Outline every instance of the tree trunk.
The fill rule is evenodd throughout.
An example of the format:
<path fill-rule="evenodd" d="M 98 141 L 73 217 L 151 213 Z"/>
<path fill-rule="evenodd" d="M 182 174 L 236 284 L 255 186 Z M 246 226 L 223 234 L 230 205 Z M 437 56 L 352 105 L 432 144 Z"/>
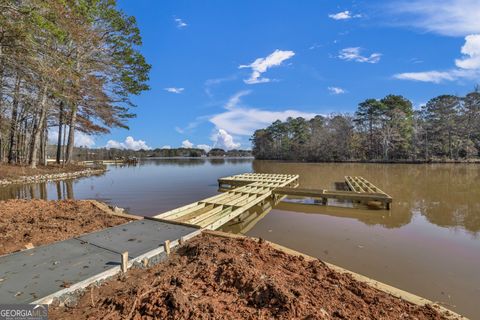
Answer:
<path fill-rule="evenodd" d="M 45 119 L 42 132 L 41 131 L 40 142 L 40 156 L 39 163 L 44 166 L 48 165 L 47 164 L 47 148 L 48 134 L 46 118 L 48 117 L 45 117 Z"/>
<path fill-rule="evenodd" d="M 8 163 L 11 164 L 16 160 L 16 141 L 17 121 L 18 113 L 19 93 L 20 89 L 21 79 L 18 74 L 15 84 L 13 100 L 12 105 L 12 112 L 10 130 L 10 136 L 9 138 L 10 142 L 10 146 L 8 158 Z"/>
<path fill-rule="evenodd" d="M 77 106 L 72 106 L 71 117 L 70 116 L 69 128 L 68 139 L 67 143 L 66 158 L 65 163 L 67 164 L 71 163 L 73 157 L 74 137 L 75 128 L 77 116 Z"/>
<path fill-rule="evenodd" d="M 66 140 L 67 124 L 64 123 L 63 129 L 62 146 L 62 164 L 66 163 L 65 162 L 66 146 Z"/>
<path fill-rule="evenodd" d="M 38 126 L 34 127 L 34 131 L 32 135 L 32 148 L 30 154 L 30 158 L 29 160 L 31 168 L 36 168 L 37 163 L 38 159 L 38 150 L 40 143 L 40 136 L 44 129 L 43 127 L 47 111 L 46 101 L 47 99 L 47 92 L 48 88 L 45 84 L 41 92 L 40 105 L 40 115 L 38 121 Z"/>
<path fill-rule="evenodd" d="M 69 121 L 69 130 L 67 146 L 66 157 L 65 163 L 70 164 L 73 158 L 74 138 L 77 115 L 78 105 L 74 102 L 72 106 L 71 113 Z M 76 71 L 80 73 L 81 69 L 80 57 L 82 56 L 79 47 L 77 47 L 76 56 Z M 80 85 L 81 83 L 80 78 L 77 78 L 76 83 L 77 90 L 80 90 Z"/>
<path fill-rule="evenodd" d="M 62 155 L 62 138 L 63 122 L 64 106 L 63 101 L 61 101 L 59 107 L 59 124 L 58 137 L 57 144 L 56 159 L 56 163 L 59 164 L 60 164 L 61 159 Z"/>
<path fill-rule="evenodd" d="M 2 47 L 0 44 L 0 163 L 2 163 L 4 159 L 3 156 L 4 156 L 3 149 L 4 145 L 2 128 L 3 120 L 3 111 L 4 113 L 3 106 L 3 93 L 4 73 L 4 65 L 2 55 Z"/>

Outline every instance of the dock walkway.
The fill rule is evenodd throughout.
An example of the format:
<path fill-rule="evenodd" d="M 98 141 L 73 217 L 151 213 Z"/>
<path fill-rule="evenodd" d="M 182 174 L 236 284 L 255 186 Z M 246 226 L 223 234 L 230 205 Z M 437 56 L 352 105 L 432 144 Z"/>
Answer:
<path fill-rule="evenodd" d="M 186 239 L 193 237 L 201 231 L 197 228 L 144 219 L 142 219 L 66 240 L 6 255 L 0 256 L 1 271 L 0 276 L 0 302 L 5 303 L 48 303 L 55 297 L 61 296 L 67 292 L 72 292 L 76 287 L 81 288 L 87 284 L 112 276 L 120 272 L 121 254 L 128 251 L 129 265 L 136 263 L 143 263 L 145 259 L 161 259 L 164 255 L 164 242 L 169 239 L 171 247 L 177 246 L 180 238 Z"/>
<path fill-rule="evenodd" d="M 289 187 L 293 188 L 298 186 L 299 175 L 273 174 L 262 174 L 248 173 L 219 179 L 219 189 L 226 192 L 155 216 L 153 217 L 156 218 L 183 223 L 192 224 L 196 225 L 202 228 L 214 230 L 231 220 L 246 212 L 257 205 L 269 200 L 274 197 L 273 192 L 276 188 Z"/>

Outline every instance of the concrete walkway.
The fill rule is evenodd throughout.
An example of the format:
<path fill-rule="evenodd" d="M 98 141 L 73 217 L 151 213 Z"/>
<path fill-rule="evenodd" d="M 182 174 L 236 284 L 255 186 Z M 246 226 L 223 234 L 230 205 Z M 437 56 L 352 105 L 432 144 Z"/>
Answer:
<path fill-rule="evenodd" d="M 121 252 L 129 251 L 129 264 L 141 261 L 145 258 L 161 258 L 164 254 L 164 242 L 169 239 L 173 248 L 181 237 L 188 238 L 198 233 L 199 229 L 186 226 L 144 219 L 136 221 L 66 240 L 7 255 L 0 256 L 0 303 L 47 303 L 52 298 L 68 292 L 92 282 L 114 275 L 120 271 Z"/>

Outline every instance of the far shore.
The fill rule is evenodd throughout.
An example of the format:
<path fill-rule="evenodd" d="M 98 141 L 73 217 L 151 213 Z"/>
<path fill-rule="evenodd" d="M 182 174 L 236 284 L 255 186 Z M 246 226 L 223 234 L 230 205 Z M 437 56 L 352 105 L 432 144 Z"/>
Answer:
<path fill-rule="evenodd" d="M 432 159 L 430 160 L 355 160 L 333 161 L 307 161 L 295 160 L 273 159 L 259 159 L 255 158 L 255 160 L 262 161 L 282 162 L 293 163 L 328 163 L 330 164 L 335 163 L 339 164 L 346 163 L 351 163 L 374 164 L 480 164 L 480 159 L 449 160 Z"/>

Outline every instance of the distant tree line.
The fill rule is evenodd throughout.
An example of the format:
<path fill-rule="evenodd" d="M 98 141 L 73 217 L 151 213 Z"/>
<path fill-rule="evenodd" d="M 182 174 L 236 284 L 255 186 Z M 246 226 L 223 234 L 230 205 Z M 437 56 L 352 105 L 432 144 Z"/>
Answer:
<path fill-rule="evenodd" d="M 195 148 L 158 148 L 150 150 L 134 150 L 110 148 L 96 148 L 74 147 L 72 157 L 75 161 L 94 160 L 109 160 L 122 159 L 164 157 L 251 157 L 253 153 L 249 150 L 226 150 L 219 148 L 214 148 L 208 151 L 208 152 L 203 149 Z M 49 145 L 47 149 L 47 153 L 49 157 L 53 157 L 56 152 L 56 146 Z"/>
<path fill-rule="evenodd" d="M 55 131 L 57 144 L 55 155 L 56 161 L 68 163 L 72 160 L 76 130 L 87 134 L 106 133 L 113 127 L 127 128 L 127 120 L 135 116 L 130 110 L 133 105 L 128 97 L 148 89 L 147 83 L 150 67 L 138 50 L 141 39 L 134 17 L 128 16 L 116 8 L 116 0 L 0 0 L 0 162 L 27 164 L 34 168 L 39 161 L 46 163 L 48 129 Z"/>
<path fill-rule="evenodd" d="M 285 121 L 276 121 L 264 129 L 256 130 L 252 138 L 254 156 L 258 159 L 270 159 L 308 161 L 429 161 L 433 160 L 444 161 L 478 158 L 480 150 L 480 91 L 477 85 L 475 90 L 463 97 L 452 95 L 442 95 L 432 99 L 418 110 L 414 110 L 411 102 L 402 96 L 396 95 L 389 95 L 380 100 L 368 99 L 360 103 L 354 114 L 335 114 L 328 116 L 318 115 L 309 120 L 302 118 L 290 118 Z"/>

